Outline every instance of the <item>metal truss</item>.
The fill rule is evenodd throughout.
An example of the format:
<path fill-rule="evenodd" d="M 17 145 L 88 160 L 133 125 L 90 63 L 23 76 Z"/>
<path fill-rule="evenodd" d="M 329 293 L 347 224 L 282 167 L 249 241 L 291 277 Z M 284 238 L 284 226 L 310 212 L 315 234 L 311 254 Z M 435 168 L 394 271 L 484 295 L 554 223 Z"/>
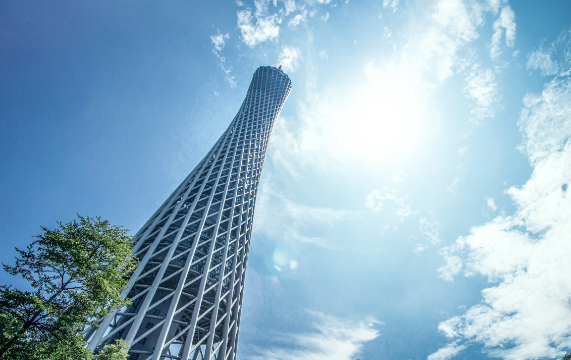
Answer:
<path fill-rule="evenodd" d="M 201 359 L 232 360 L 236 359 L 242 301 L 257 190 L 268 142 L 275 122 L 291 89 L 291 79 L 279 68 L 261 67 L 255 72 L 246 97 L 236 117 L 208 154 L 178 187 L 135 236 L 133 252 L 139 260 L 138 266 L 122 295 L 130 299 L 132 304 L 102 319 L 99 328 L 91 328 L 84 331 L 91 350 L 96 351 L 117 339 L 125 339 L 130 347 L 128 360 Z"/>

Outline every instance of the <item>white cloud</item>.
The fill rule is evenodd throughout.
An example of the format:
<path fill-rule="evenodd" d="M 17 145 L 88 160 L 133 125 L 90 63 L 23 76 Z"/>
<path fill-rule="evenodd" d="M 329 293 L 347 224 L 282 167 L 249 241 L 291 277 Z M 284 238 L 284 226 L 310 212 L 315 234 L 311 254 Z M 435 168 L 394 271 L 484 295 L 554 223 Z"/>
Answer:
<path fill-rule="evenodd" d="M 237 5 L 241 7 L 246 5 L 242 2 L 243 1 L 237 0 L 235 1 Z"/>
<path fill-rule="evenodd" d="M 511 48 L 514 44 L 516 34 L 516 30 L 515 15 L 512 9 L 508 5 L 502 8 L 499 18 L 495 21 L 493 26 L 494 30 L 490 46 L 490 56 L 493 58 L 497 58 L 501 53 L 500 46 L 501 38 L 505 28 L 506 41 L 506 45 Z"/>
<path fill-rule="evenodd" d="M 459 238 L 456 243 L 450 245 L 439 250 L 439 254 L 442 255 L 446 263 L 436 271 L 440 272 L 438 276 L 446 281 L 453 281 L 453 277 L 459 274 L 463 266 L 463 260 L 458 256 L 453 254 L 464 249 L 464 245 L 463 238 Z"/>
<path fill-rule="evenodd" d="M 314 120 L 310 114 L 316 109 L 314 108 L 305 108 L 304 104 L 300 104 L 301 110 L 301 116 L 299 117 L 300 125 L 293 126 L 294 122 L 287 118 L 282 116 L 276 123 L 272 136 L 273 139 L 268 149 L 268 157 L 295 178 L 300 178 L 304 167 L 308 166 L 311 161 L 313 168 L 322 168 L 329 166 L 330 160 L 326 160 L 328 154 L 324 151 L 321 151 L 322 144 L 320 143 L 323 139 L 318 136 L 319 130 L 321 123 Z M 318 108 L 323 105 L 317 103 L 314 105 Z"/>
<path fill-rule="evenodd" d="M 307 10 L 303 10 L 300 14 L 296 14 L 289 22 L 288 25 L 290 27 L 295 27 L 300 24 L 306 22 Z"/>
<path fill-rule="evenodd" d="M 497 209 L 497 207 L 493 198 L 489 197 L 485 200 L 487 200 L 487 206 L 493 210 L 494 211 L 498 210 Z"/>
<path fill-rule="evenodd" d="M 285 17 L 286 16 L 293 12 L 297 9 L 297 6 L 294 0 L 284 0 L 285 13 Z"/>
<path fill-rule="evenodd" d="M 458 188 L 460 179 L 459 177 L 455 177 L 452 182 L 450 186 L 449 186 L 447 190 L 452 193 L 455 194 Z"/>
<path fill-rule="evenodd" d="M 392 181 L 398 183 L 402 182 L 404 179 L 404 178 L 397 174 L 393 174 L 391 177 Z M 401 170 L 401 174 L 405 174 L 402 172 Z"/>
<path fill-rule="evenodd" d="M 414 252 L 417 254 L 419 254 L 428 248 L 428 245 L 418 244 L 417 244 L 413 251 Z"/>
<path fill-rule="evenodd" d="M 383 196 L 378 189 L 374 189 L 366 196 L 365 205 L 366 207 L 372 210 L 377 212 L 381 210 L 382 208 L 382 201 L 379 201 L 385 198 Z"/>
<path fill-rule="evenodd" d="M 500 19 L 501 19 L 501 26 L 506 29 L 506 45 L 510 48 L 514 46 L 515 39 L 516 35 L 516 30 L 515 15 L 509 5 L 502 8 Z"/>
<path fill-rule="evenodd" d="M 385 187 L 382 192 L 377 189 L 373 189 L 366 197 L 365 202 L 365 206 L 373 211 L 378 212 L 382 209 L 385 204 L 395 204 L 390 206 L 390 210 L 402 220 L 416 212 L 411 210 L 407 195 L 401 196 L 399 195 L 399 191 L 395 188 L 388 189 L 390 188 Z"/>
<path fill-rule="evenodd" d="M 444 255 L 444 257 L 446 264 L 437 270 L 441 274 L 438 276 L 446 281 L 453 281 L 453 276 L 459 274 L 463 264 L 461 259 L 457 256 L 450 256 Z"/>
<path fill-rule="evenodd" d="M 479 37 L 477 28 L 483 24 L 485 11 L 491 11 L 493 8 L 479 5 L 471 5 L 459 0 L 439 0 L 431 9 L 432 13 L 426 16 L 427 21 L 418 21 L 413 33 L 422 35 L 409 38 L 408 50 L 403 51 L 402 56 L 414 62 L 414 67 L 422 71 L 429 80 L 438 84 L 454 74 L 454 69 L 460 62 L 459 52 L 467 45 Z"/>
<path fill-rule="evenodd" d="M 321 50 L 319 53 L 320 58 L 325 60 L 329 60 L 327 59 L 329 58 L 327 53 L 326 50 Z"/>
<path fill-rule="evenodd" d="M 229 35 L 228 33 L 224 35 L 219 32 L 217 33 L 219 34 L 210 37 L 212 42 L 214 46 L 215 51 L 220 51 L 224 48 L 225 44 L 225 39 L 229 39 Z"/>
<path fill-rule="evenodd" d="M 225 80 L 230 84 L 231 88 L 235 88 L 236 85 L 234 81 L 234 76 L 230 74 L 232 67 L 227 67 L 225 63 L 225 58 L 222 54 L 222 51 L 225 46 L 227 40 L 230 38 L 228 33 L 226 34 L 221 34 L 219 30 L 217 30 L 217 34 L 210 37 L 212 43 L 214 47 L 213 52 L 218 59 L 218 66 L 222 69 L 225 74 Z"/>
<path fill-rule="evenodd" d="M 543 76 L 555 75 L 562 76 L 567 76 L 571 74 L 571 30 L 561 32 L 557 40 L 545 48 L 542 46 L 537 50 L 528 55 L 527 69 L 540 69 Z"/>
<path fill-rule="evenodd" d="M 279 23 L 281 23 L 281 18 L 276 14 L 268 15 L 268 8 L 267 10 L 268 0 L 261 0 L 259 1 L 255 1 L 255 8 L 256 6 L 255 16 L 253 17 L 250 9 L 246 9 L 238 12 L 238 27 L 241 31 L 242 39 L 246 45 L 253 47 L 257 44 L 269 40 L 273 40 L 277 38 L 279 34 Z"/>
<path fill-rule="evenodd" d="M 567 192 L 567 187 L 571 180 L 571 114 L 569 110 L 571 95 L 570 79 L 560 80 L 556 79 L 546 85 L 542 95 L 526 95 L 519 126 L 525 135 L 524 144 L 534 168 L 530 179 L 521 188 L 513 187 L 507 190 L 517 208 L 512 216 L 501 215 L 486 224 L 472 228 L 469 235 L 458 239 L 455 244 L 440 250 L 448 263 L 441 272 L 442 278 L 449 279 L 460 272 L 460 266 L 454 267 L 452 257 L 465 254 L 464 269 L 466 275 L 483 275 L 496 284 L 482 291 L 483 301 L 467 310 L 465 314 L 454 317 L 441 323 L 439 329 L 457 342 L 465 341 L 483 344 L 487 353 L 493 357 L 516 360 L 561 357 L 571 345 L 571 308 L 568 303 L 571 298 L 571 278 L 568 274 L 569 262 L 571 255 L 571 197 Z"/>
<path fill-rule="evenodd" d="M 300 58 L 301 54 L 298 48 L 287 46 L 283 46 L 281 51 L 278 57 L 278 63 L 283 66 L 284 71 L 289 72 L 294 72 L 298 65 L 298 59 Z"/>
<path fill-rule="evenodd" d="M 417 212 L 412 210 L 410 204 L 406 203 L 406 198 L 400 198 L 402 199 L 397 199 L 397 203 L 399 206 L 395 213 L 395 214 L 403 220 L 404 218 L 414 214 Z"/>
<path fill-rule="evenodd" d="M 447 360 L 451 359 L 457 355 L 459 353 L 467 347 L 463 345 L 457 345 L 456 342 L 453 342 L 442 348 L 441 348 L 436 352 L 428 356 L 427 360 Z"/>
<path fill-rule="evenodd" d="M 435 221 L 431 221 L 425 217 L 421 217 L 419 223 L 419 229 L 424 236 L 430 241 L 432 245 L 437 245 L 441 241 L 439 238 L 439 227 L 440 227 L 439 223 Z"/>
<path fill-rule="evenodd" d="M 383 8 L 391 7 L 393 12 L 395 12 L 398 10 L 398 6 L 399 0 L 391 0 L 393 1 L 388 0 L 384 0 L 383 3 Z"/>
<path fill-rule="evenodd" d="M 386 39 L 389 39 L 390 38 L 392 34 L 390 30 L 389 31 L 388 27 L 385 27 L 383 31 L 382 37 Z"/>
<path fill-rule="evenodd" d="M 528 55 L 527 69 L 540 69 L 543 76 L 556 75 L 559 71 L 559 66 L 557 62 L 551 59 L 551 51 L 547 49 L 540 49 Z"/>
<path fill-rule="evenodd" d="M 329 13 L 326 13 L 326 15 L 322 16 L 322 20 L 326 22 L 327 22 L 327 21 L 329 17 Z"/>
<path fill-rule="evenodd" d="M 486 119 L 494 117 L 497 109 L 500 96 L 497 83 L 494 72 L 490 69 L 481 69 L 478 64 L 474 64 L 470 72 L 466 77 L 464 91 L 469 99 L 474 101 L 471 111 L 471 116 L 470 120 L 476 123 L 482 124 Z"/>
<path fill-rule="evenodd" d="M 460 156 L 463 156 L 465 153 L 467 149 L 467 147 L 464 147 L 462 148 L 457 151 Z"/>
<path fill-rule="evenodd" d="M 520 149 L 527 153 L 532 164 L 536 164 L 550 154 L 556 151 L 560 151 L 566 143 L 571 134 L 571 122 L 569 121 L 571 112 L 571 79 L 557 79 L 557 78 L 544 86 L 544 90 L 540 95 L 534 94 L 528 94 L 523 98 L 524 108 L 521 113 L 518 123 L 521 132 L 523 133 L 525 140 Z"/>
<path fill-rule="evenodd" d="M 288 334 L 280 336 L 281 340 L 288 345 L 284 347 L 260 350 L 257 355 L 250 358 L 253 360 L 347 360 L 354 359 L 360 354 L 365 343 L 369 341 L 373 340 L 379 336 L 379 332 L 373 328 L 373 321 L 358 321 L 342 319 L 330 315 L 326 315 L 316 312 L 310 312 L 309 314 L 314 320 L 313 327 L 315 331 L 310 333 L 298 334 Z"/>

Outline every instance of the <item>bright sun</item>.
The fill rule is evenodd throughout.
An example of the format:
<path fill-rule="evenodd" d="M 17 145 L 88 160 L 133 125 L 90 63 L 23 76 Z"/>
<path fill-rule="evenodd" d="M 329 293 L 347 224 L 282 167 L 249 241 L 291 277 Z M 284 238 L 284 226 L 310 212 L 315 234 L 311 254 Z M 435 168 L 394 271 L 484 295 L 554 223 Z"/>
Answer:
<path fill-rule="evenodd" d="M 364 69 L 370 84 L 361 90 L 354 92 L 331 113 L 325 130 L 331 146 L 337 148 L 339 157 L 361 158 L 368 161 L 385 159 L 390 160 L 397 160 L 414 148 L 422 132 L 421 127 L 423 118 L 426 113 L 421 100 L 419 82 L 413 74 L 388 68 L 381 70 L 369 65 Z"/>

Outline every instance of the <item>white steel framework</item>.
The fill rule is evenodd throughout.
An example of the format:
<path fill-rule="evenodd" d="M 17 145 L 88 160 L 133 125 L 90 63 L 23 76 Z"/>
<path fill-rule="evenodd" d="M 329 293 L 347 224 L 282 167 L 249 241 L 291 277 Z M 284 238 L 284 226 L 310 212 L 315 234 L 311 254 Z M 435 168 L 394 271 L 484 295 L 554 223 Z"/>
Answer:
<path fill-rule="evenodd" d="M 131 300 L 132 304 L 103 318 L 99 328 L 86 330 L 91 349 L 96 351 L 117 339 L 125 339 L 130 347 L 128 360 L 191 359 L 232 360 L 236 358 L 242 300 L 257 190 L 267 146 L 274 124 L 291 89 L 291 79 L 279 68 L 261 67 L 255 72 L 246 97 L 236 116 L 228 128 L 206 156 L 147 222 L 135 236 L 133 252 L 140 261 L 123 294 Z"/>

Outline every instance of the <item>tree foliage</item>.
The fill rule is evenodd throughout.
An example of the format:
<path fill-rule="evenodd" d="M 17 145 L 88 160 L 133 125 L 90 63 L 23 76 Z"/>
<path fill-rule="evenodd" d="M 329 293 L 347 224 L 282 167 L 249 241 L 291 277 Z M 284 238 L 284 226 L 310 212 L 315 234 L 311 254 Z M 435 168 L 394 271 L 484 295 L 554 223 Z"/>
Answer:
<path fill-rule="evenodd" d="M 94 360 L 126 360 L 128 356 L 127 350 L 128 350 L 127 342 L 125 340 L 119 339 L 113 344 L 106 345 L 100 353 L 94 356 Z"/>
<path fill-rule="evenodd" d="M 96 319 L 108 314 L 110 310 L 121 308 L 129 303 L 120 296 L 135 265 L 135 259 L 131 256 L 132 241 L 126 230 L 97 218 L 78 216 L 78 220 L 66 223 L 58 223 L 59 228 L 52 230 L 42 227 L 43 233 L 24 250 L 16 249 L 19 255 L 14 266 L 3 265 L 5 270 L 12 275 L 21 276 L 31 285 L 32 291 L 24 291 L 8 286 L 0 286 L 0 359 L 62 359 L 89 359 L 93 357 L 85 347 L 82 332 L 86 325 L 96 325 Z M 94 358 L 100 360 L 114 360 L 124 359 L 121 354 L 126 352 L 124 343 L 117 343 Z"/>

